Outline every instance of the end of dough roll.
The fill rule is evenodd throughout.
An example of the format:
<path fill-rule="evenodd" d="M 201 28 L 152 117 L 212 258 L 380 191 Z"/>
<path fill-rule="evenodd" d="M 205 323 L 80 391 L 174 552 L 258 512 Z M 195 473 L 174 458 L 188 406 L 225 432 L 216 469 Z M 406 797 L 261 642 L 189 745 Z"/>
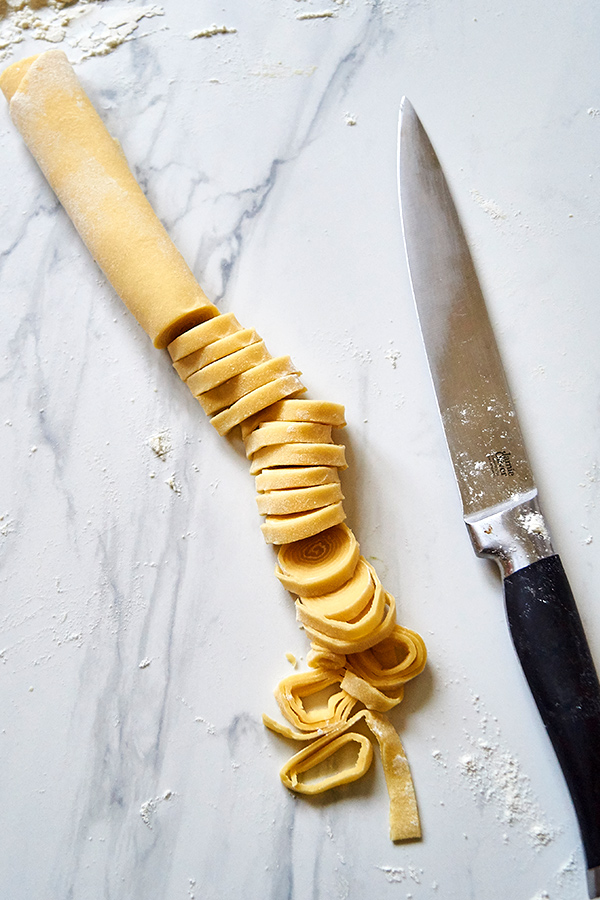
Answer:
<path fill-rule="evenodd" d="M 10 65 L 0 76 L 0 86 L 8 102 L 11 117 L 50 184 L 94 258 L 124 302 L 158 348 L 163 348 L 183 332 L 217 314 L 218 310 L 207 298 L 153 210 L 130 170 L 119 145 L 110 135 L 83 89 L 63 51 L 51 50 Z"/>

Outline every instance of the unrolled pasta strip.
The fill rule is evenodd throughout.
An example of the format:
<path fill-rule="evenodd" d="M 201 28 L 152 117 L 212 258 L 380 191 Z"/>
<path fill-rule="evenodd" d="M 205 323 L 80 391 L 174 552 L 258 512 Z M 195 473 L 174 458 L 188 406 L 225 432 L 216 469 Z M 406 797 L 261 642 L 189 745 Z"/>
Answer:
<path fill-rule="evenodd" d="M 369 768 L 373 758 L 373 749 L 370 740 L 362 734 L 347 731 L 334 738 L 328 737 L 316 740 L 292 757 L 281 771 L 281 779 L 286 786 L 299 793 L 313 795 L 354 781 L 362 777 Z M 359 749 L 356 761 L 336 770 L 331 774 L 325 775 L 314 781 L 303 780 L 300 776 L 314 769 L 351 743 L 357 744 Z"/>
<path fill-rule="evenodd" d="M 280 709 L 293 728 L 265 719 L 267 725 L 287 737 L 309 742 L 282 770 L 282 781 L 293 790 L 312 794 L 359 778 L 369 767 L 373 751 L 366 737 L 351 729 L 363 718 L 379 743 L 390 800 L 390 832 L 393 840 L 419 836 L 418 814 L 409 770 L 399 737 L 382 712 L 401 700 L 404 683 L 422 670 L 426 652 L 419 636 L 395 625 L 395 600 L 371 574 L 372 592 L 360 610 L 355 610 L 356 587 L 348 587 L 345 608 L 335 594 L 352 581 L 359 560 L 358 545 L 344 523 L 342 500 L 331 501 L 341 493 L 338 470 L 346 467 L 344 446 L 332 443 L 331 428 L 345 426 L 344 411 L 340 404 L 304 399 L 305 389 L 289 357 L 272 358 L 256 331 L 243 328 L 232 313 L 222 313 L 206 297 L 159 221 L 129 169 L 120 146 L 108 134 L 62 51 L 53 50 L 11 65 L 0 77 L 0 86 L 9 103 L 10 114 L 48 180 L 98 264 L 157 347 L 167 347 L 175 367 L 221 435 L 240 424 L 266 519 L 261 527 L 266 541 L 281 546 L 277 575 L 297 596 L 307 635 L 311 638 L 310 671 L 280 692 Z M 336 533 L 341 546 L 315 543 L 314 572 L 306 571 L 307 556 L 294 548 L 315 535 Z M 344 755 L 352 743 L 358 748 L 354 763 L 340 763 L 336 772 L 311 780 L 310 774 Z M 281 514 L 272 513 L 274 501 L 296 511 L 299 496 L 324 506 Z M 322 710 L 310 706 L 317 692 L 330 692 Z M 366 707 L 350 717 L 357 703 Z"/>
<path fill-rule="evenodd" d="M 421 837 L 421 830 L 416 797 L 408 763 L 400 738 L 387 718 L 379 712 L 367 708 L 360 711 L 350 718 L 335 725 L 323 736 L 318 737 L 289 759 L 279 773 L 284 785 L 295 792 L 315 794 L 357 780 L 368 770 L 371 761 L 360 733 L 350 730 L 363 719 L 378 742 L 390 803 L 389 811 L 390 837 L 393 841 L 408 840 Z M 300 777 L 314 769 L 326 759 L 330 759 L 340 748 L 350 742 L 355 742 L 361 747 L 355 763 L 339 767 L 334 773 L 311 781 Z M 299 732 L 295 734 L 289 730 L 286 736 L 304 741 L 306 736 Z M 340 739 L 344 735 L 348 735 L 347 740 L 341 744 Z M 264 716 L 266 725 L 270 727 L 270 720 Z"/>
<path fill-rule="evenodd" d="M 348 669 L 345 673 L 340 686 L 369 709 L 381 712 L 387 712 L 396 706 L 403 699 L 404 691 L 403 685 L 392 694 L 387 694 L 375 687 L 370 683 Z"/>

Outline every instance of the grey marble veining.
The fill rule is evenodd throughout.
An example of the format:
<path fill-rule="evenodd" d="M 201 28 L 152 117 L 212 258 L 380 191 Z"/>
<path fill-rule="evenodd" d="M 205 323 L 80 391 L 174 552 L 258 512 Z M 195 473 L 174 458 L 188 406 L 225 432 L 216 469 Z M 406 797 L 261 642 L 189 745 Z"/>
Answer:
<path fill-rule="evenodd" d="M 600 21 L 594 4 L 455 4 L 361 0 L 151 4 L 106 0 L 79 8 L 58 42 L 42 41 L 39 23 L 2 47 L 3 64 L 55 45 L 64 48 L 156 210 L 210 298 L 261 333 L 272 353 L 293 355 L 312 396 L 346 403 L 349 470 L 342 477 L 350 523 L 398 604 L 399 620 L 425 636 L 430 663 L 393 717 L 408 751 L 423 821 L 423 841 L 393 846 L 387 838 L 387 796 L 379 763 L 361 782 L 314 800 L 289 795 L 276 773 L 294 748 L 262 728 L 261 713 L 276 714 L 272 688 L 291 668 L 284 654 L 291 650 L 304 668 L 308 643 L 295 622 L 292 601 L 273 576 L 275 553 L 263 541 L 242 442 L 215 434 L 163 353 L 155 350 L 93 263 L 3 109 L 0 113 L 0 423 L 2 467 L 0 477 L 0 896 L 16 900 L 271 898 L 275 900 L 437 900 L 575 900 L 585 896 L 583 860 L 571 803 L 510 647 L 497 573 L 472 555 L 439 425 L 409 291 L 396 198 L 395 143 L 399 99 L 407 93 L 423 119 L 446 168 L 483 283 L 552 532 L 568 571 L 596 660 L 600 664 L 600 623 L 596 602 L 598 571 L 598 260 L 597 147 L 600 124 L 600 86 L 595 58 Z M 213 25 L 228 27 L 229 34 L 190 38 Z M 0 35 L 18 34 L 8 6 Z M 38 22 L 55 22 L 56 9 L 41 6 Z"/>

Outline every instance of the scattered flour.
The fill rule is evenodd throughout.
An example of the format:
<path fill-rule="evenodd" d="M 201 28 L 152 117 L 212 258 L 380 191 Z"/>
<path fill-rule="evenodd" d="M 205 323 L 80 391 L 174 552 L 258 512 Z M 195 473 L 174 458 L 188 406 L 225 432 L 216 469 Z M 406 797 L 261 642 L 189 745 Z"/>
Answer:
<path fill-rule="evenodd" d="M 161 796 L 150 799 L 142 803 L 139 810 L 139 814 L 146 826 L 151 830 L 152 828 L 152 820 L 160 803 L 171 800 L 173 796 L 173 792 L 170 790 L 165 790 Z"/>
<path fill-rule="evenodd" d="M 196 716 L 194 721 L 205 725 L 207 733 L 210 735 L 216 734 L 216 726 L 205 719 L 201 716 Z"/>
<path fill-rule="evenodd" d="M 105 10 L 103 0 L 34 0 L 5 0 L 4 7 L 0 1 L 0 62 L 12 56 L 15 47 L 26 39 L 57 45 L 66 42 L 73 49 L 79 51 L 79 58 L 69 53 L 72 62 L 79 62 L 90 57 L 107 55 L 134 37 L 142 20 L 164 15 L 164 9 L 156 5 Z M 82 22 L 88 18 L 87 26 Z"/>
<path fill-rule="evenodd" d="M 506 214 L 499 207 L 494 200 L 485 199 L 477 190 L 473 189 L 469 192 L 477 204 L 494 220 L 503 220 L 507 218 Z"/>
<path fill-rule="evenodd" d="M 80 60 L 107 55 L 128 41 L 132 40 L 142 20 L 164 15 L 164 9 L 156 5 L 129 9 L 117 10 L 108 16 L 86 33 L 69 41 L 71 46 L 80 50 L 82 54 Z"/>
<path fill-rule="evenodd" d="M 13 526 L 14 522 L 10 519 L 8 514 L 0 514 L 0 536 L 7 537 L 14 530 Z"/>
<path fill-rule="evenodd" d="M 148 439 L 148 444 L 157 457 L 164 462 L 173 448 L 171 436 L 169 430 L 164 430 Z"/>
<path fill-rule="evenodd" d="M 333 18 L 337 15 L 335 11 L 331 10 L 323 10 L 325 11 L 315 12 L 298 13 L 296 16 L 296 20 L 309 20 L 325 18 Z"/>
<path fill-rule="evenodd" d="M 174 474 L 173 474 L 165 482 L 176 495 L 181 495 L 181 486 L 177 481 Z"/>
<path fill-rule="evenodd" d="M 537 851 L 550 844 L 557 834 L 557 830 L 546 822 L 544 814 L 533 797 L 528 776 L 521 769 L 519 761 L 500 741 L 498 728 L 493 736 L 489 734 L 488 724 L 489 718 L 482 710 L 480 696 L 473 696 L 473 703 L 480 716 L 481 732 L 479 736 L 467 735 L 469 749 L 458 758 L 458 771 L 467 782 L 475 799 L 478 804 L 488 804 L 494 809 L 501 824 L 519 828 Z"/>
<path fill-rule="evenodd" d="M 229 35 L 237 33 L 237 29 L 228 27 L 224 25 L 220 26 L 212 24 L 209 28 L 192 32 L 188 35 L 190 39 L 210 38 L 219 35 Z"/>
<path fill-rule="evenodd" d="M 529 534 L 536 534 L 548 539 L 549 535 L 542 515 L 541 513 L 531 512 L 520 514 L 518 521 Z"/>
<path fill-rule="evenodd" d="M 401 353 L 397 350 L 391 348 L 386 351 L 384 355 L 386 359 L 390 361 L 392 368 L 396 369 L 398 360 L 400 359 Z"/>
<path fill-rule="evenodd" d="M 418 870 L 413 866 L 404 867 L 382 866 L 376 866 L 377 869 L 385 873 L 388 883 L 400 883 L 409 880 L 417 884 L 421 884 L 420 874 L 422 876 L 422 870 Z"/>

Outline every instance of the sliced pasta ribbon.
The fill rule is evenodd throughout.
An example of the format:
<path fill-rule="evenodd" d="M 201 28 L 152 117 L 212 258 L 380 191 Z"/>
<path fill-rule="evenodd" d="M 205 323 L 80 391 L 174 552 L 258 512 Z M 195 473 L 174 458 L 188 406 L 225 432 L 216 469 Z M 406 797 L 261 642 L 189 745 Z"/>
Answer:
<path fill-rule="evenodd" d="M 388 592 L 384 592 L 385 604 L 385 611 L 382 619 L 373 630 L 362 636 L 353 638 L 334 637 L 308 625 L 304 625 L 305 630 L 310 639 L 316 643 L 320 644 L 337 653 L 344 654 L 357 653 L 372 647 L 391 633 L 395 625 L 395 598 Z"/>
<path fill-rule="evenodd" d="M 233 313 L 225 313 L 216 316 L 186 331 L 169 343 L 167 348 L 173 362 L 175 363 L 202 349 L 211 343 L 237 331 L 243 330 Z"/>
<path fill-rule="evenodd" d="M 275 379 L 249 392 L 230 406 L 212 417 L 210 421 L 220 435 L 227 433 L 246 418 L 265 406 L 277 400 L 290 395 L 304 392 L 306 389 L 300 380 L 296 375 L 287 375 Z"/>
<path fill-rule="evenodd" d="M 344 496 L 339 483 L 334 483 L 300 488 L 270 491 L 258 494 L 256 498 L 259 513 L 267 515 L 282 515 L 302 512 L 323 507 L 343 500 Z"/>
<path fill-rule="evenodd" d="M 344 406 L 340 404 L 326 401 L 303 399 L 288 399 L 274 404 L 247 420 L 242 427 L 242 436 L 244 440 L 255 428 L 263 422 L 286 421 L 303 422 L 327 424 L 340 428 L 346 426 Z"/>
<path fill-rule="evenodd" d="M 188 387 L 195 396 L 219 386 L 231 378 L 248 370 L 256 365 L 269 359 L 270 355 L 263 341 L 259 340 L 211 363 L 193 374 L 187 380 Z"/>
<path fill-rule="evenodd" d="M 302 592 L 296 608 L 303 623 L 318 627 L 320 623 L 325 623 L 329 620 L 348 622 L 353 621 L 362 614 L 368 605 L 372 601 L 376 586 L 381 587 L 379 580 L 373 570 L 363 557 L 359 557 L 352 576 L 339 587 L 325 594 L 312 597 L 305 597 Z"/>
<path fill-rule="evenodd" d="M 359 544 L 351 530 L 344 524 L 340 524 L 307 539 L 282 546 L 279 552 L 276 575 L 284 586 L 291 592 L 301 595 L 304 599 L 327 594 L 338 589 L 354 575 L 360 554 Z"/>
<path fill-rule="evenodd" d="M 269 359 L 228 380 L 219 386 L 197 396 L 198 401 L 205 412 L 209 415 L 222 411 L 231 406 L 239 400 L 261 387 L 288 375 L 296 375 L 300 374 L 289 356 L 281 356 Z M 264 399 L 269 402 L 269 394 Z"/>
<path fill-rule="evenodd" d="M 173 363 L 173 366 L 184 382 L 193 374 L 211 363 L 221 359 L 238 350 L 260 341 L 260 337 L 253 328 L 241 329 L 219 339 Z"/>
<path fill-rule="evenodd" d="M 316 534 L 343 521 L 346 517 L 341 501 L 315 510 L 288 515 L 275 515 L 267 516 L 261 528 L 266 542 L 278 545 L 290 543 Z"/>
<path fill-rule="evenodd" d="M 281 466 L 307 466 L 311 465 L 324 466 L 333 466 L 344 469 L 346 468 L 345 448 L 341 445 L 326 443 L 286 443 L 261 448 L 253 456 L 250 469 L 251 474 L 255 475 L 261 472 L 266 468 Z"/>
<path fill-rule="evenodd" d="M 273 490 L 292 489 L 340 482 L 339 474 L 336 467 L 316 466 L 281 467 L 263 470 L 255 479 L 256 488 L 259 493 Z"/>
<path fill-rule="evenodd" d="M 263 424 L 249 434 L 245 441 L 246 456 L 250 459 L 257 450 L 267 446 L 289 443 L 332 443 L 331 436 L 331 426 L 321 424 L 309 423 L 283 422 L 279 421 Z"/>

